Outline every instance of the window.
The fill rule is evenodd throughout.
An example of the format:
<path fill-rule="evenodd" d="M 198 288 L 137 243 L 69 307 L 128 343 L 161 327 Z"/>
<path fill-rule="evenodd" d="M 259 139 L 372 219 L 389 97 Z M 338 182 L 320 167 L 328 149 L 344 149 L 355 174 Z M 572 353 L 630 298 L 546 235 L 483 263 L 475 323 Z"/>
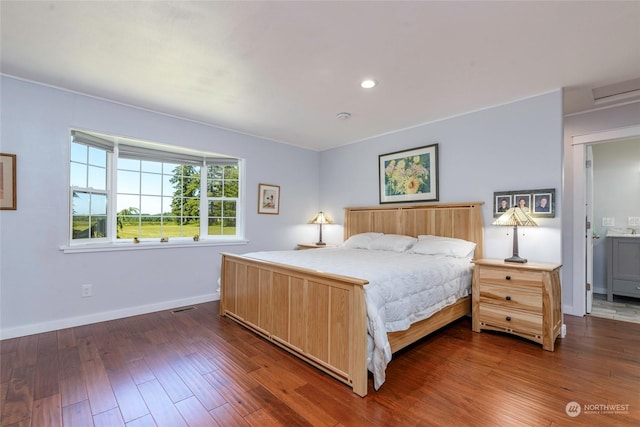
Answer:
<path fill-rule="evenodd" d="M 183 149 L 78 131 L 71 131 L 70 188 L 71 197 L 70 240 L 72 244 L 124 241 L 191 238 L 233 239 L 242 237 L 240 195 L 241 160 L 208 153 L 187 151 Z"/>

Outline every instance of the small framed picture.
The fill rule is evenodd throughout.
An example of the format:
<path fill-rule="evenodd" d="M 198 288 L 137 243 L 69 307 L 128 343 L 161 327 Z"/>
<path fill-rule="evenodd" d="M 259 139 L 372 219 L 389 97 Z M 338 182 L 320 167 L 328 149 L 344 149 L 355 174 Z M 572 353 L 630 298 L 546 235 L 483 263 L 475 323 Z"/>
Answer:
<path fill-rule="evenodd" d="M 530 212 L 531 210 L 531 194 L 526 194 L 520 193 L 522 194 L 514 194 L 514 206 L 517 207 L 521 208 L 522 210 L 526 212 Z"/>
<path fill-rule="evenodd" d="M 0 153 L 0 210 L 17 210 L 16 184 L 16 155 L 12 154 Z"/>
<path fill-rule="evenodd" d="M 555 191 L 548 191 L 550 192 L 533 193 L 533 213 L 538 214 L 542 216 L 554 216 L 555 196 Z"/>
<path fill-rule="evenodd" d="M 494 193 L 494 216 L 499 216 L 506 211 L 512 207 L 512 197 L 511 193 L 505 192 L 501 193 Z"/>
<path fill-rule="evenodd" d="M 279 214 L 280 190 L 280 186 L 276 185 L 266 184 L 259 184 L 258 199 L 258 214 Z"/>

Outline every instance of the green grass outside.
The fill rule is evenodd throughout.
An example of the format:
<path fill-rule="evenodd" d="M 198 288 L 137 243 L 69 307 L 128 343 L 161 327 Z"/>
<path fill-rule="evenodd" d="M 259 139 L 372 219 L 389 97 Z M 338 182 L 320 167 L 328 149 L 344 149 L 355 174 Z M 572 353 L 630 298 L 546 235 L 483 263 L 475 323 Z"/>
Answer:
<path fill-rule="evenodd" d="M 159 238 L 161 235 L 161 228 L 159 223 L 144 223 L 141 227 L 141 233 L 139 233 L 137 224 L 125 224 L 122 229 L 118 229 L 117 233 L 120 239 L 131 239 L 135 237 L 142 238 Z M 187 224 L 181 226 L 177 224 L 164 224 L 162 227 L 162 236 L 167 237 L 191 237 L 200 233 L 199 224 Z M 223 235 L 235 235 L 236 231 L 235 227 L 227 227 L 223 229 Z M 219 235 L 220 227 L 213 226 L 209 228 L 209 235 Z"/>

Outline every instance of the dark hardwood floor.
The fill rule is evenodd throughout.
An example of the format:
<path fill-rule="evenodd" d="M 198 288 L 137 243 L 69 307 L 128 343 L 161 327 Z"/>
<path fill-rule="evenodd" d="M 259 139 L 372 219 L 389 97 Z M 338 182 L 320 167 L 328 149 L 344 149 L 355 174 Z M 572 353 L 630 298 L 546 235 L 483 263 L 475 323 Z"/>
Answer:
<path fill-rule="evenodd" d="M 218 314 L 218 302 L 197 305 L 197 309 L 174 314 L 167 311 L 1 341 L 1 426 L 268 426 L 559 426 L 568 425 L 623 426 L 640 425 L 640 324 L 587 317 L 565 316 L 568 336 L 557 341 L 555 353 L 544 351 L 539 344 L 492 332 L 472 333 L 470 319 L 464 318 L 395 355 L 387 371 L 387 381 L 378 392 L 373 390 L 370 381 L 368 397 L 359 398 L 349 388 Z"/>

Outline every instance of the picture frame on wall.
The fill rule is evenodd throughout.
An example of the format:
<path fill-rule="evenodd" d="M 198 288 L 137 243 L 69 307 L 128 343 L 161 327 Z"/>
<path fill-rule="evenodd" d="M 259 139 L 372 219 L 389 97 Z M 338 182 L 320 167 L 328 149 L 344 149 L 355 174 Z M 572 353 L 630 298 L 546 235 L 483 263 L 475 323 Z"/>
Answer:
<path fill-rule="evenodd" d="M 556 200 L 555 189 L 537 189 L 535 190 L 526 190 L 508 191 L 494 192 L 494 210 L 493 208 L 494 217 L 498 217 L 510 207 L 520 206 L 533 217 L 555 217 L 556 209 Z"/>
<path fill-rule="evenodd" d="M 0 210 L 17 210 L 16 178 L 16 155 L 14 154 L 0 153 Z"/>
<path fill-rule="evenodd" d="M 439 200 L 439 179 L 438 144 L 432 144 L 426 146 L 379 155 L 379 199 L 381 204 L 387 203 L 433 201 Z"/>
<path fill-rule="evenodd" d="M 279 215 L 280 193 L 280 186 L 276 185 L 266 184 L 259 184 L 258 197 L 258 214 L 272 214 Z"/>
<path fill-rule="evenodd" d="M 513 198 L 511 193 L 507 192 L 495 192 L 494 195 L 494 216 L 498 216 L 505 212 L 512 207 L 513 203 Z"/>

